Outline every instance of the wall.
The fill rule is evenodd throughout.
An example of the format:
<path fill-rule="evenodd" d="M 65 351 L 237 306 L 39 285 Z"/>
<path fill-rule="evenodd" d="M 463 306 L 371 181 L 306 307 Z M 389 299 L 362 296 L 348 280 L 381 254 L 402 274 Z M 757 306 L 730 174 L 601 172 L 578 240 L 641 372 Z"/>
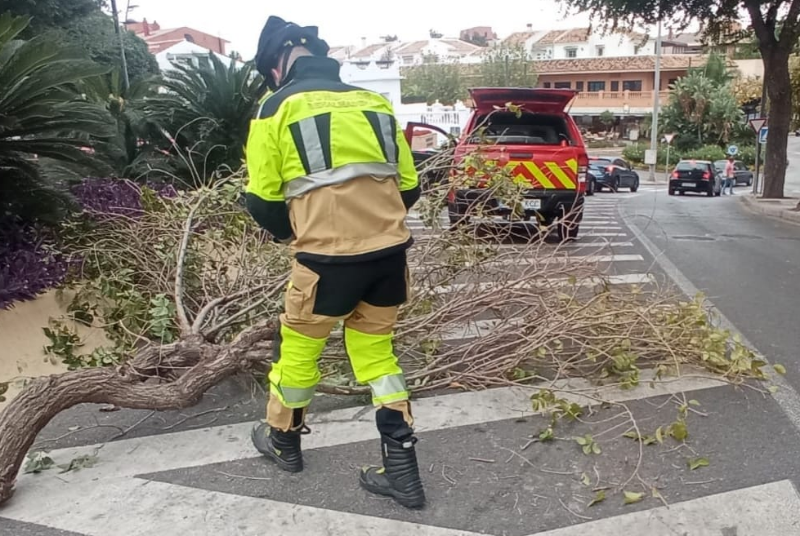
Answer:
<path fill-rule="evenodd" d="M 159 68 L 163 71 L 174 69 L 174 62 L 179 63 L 175 58 L 190 59 L 196 65 L 198 65 L 199 57 L 208 56 L 209 50 L 197 44 L 182 41 L 165 49 L 155 55 Z M 230 65 L 233 60 L 231 58 L 215 53 L 215 56 L 226 65 Z"/>
<path fill-rule="evenodd" d="M 575 74 L 540 74 L 538 80 L 537 87 L 544 87 L 545 82 L 549 82 L 553 88 L 556 82 L 571 82 L 571 89 L 576 89 L 576 82 L 581 81 L 585 84 L 582 91 L 588 92 L 588 82 L 603 81 L 606 83 L 605 89 L 606 93 L 611 91 L 611 82 L 615 81 L 619 82 L 619 91 L 623 91 L 623 81 L 628 80 L 641 80 L 642 84 L 641 91 L 652 91 L 654 88 L 654 72 L 626 72 L 624 73 L 593 73 Z M 686 74 L 685 70 L 681 71 L 666 71 L 662 72 L 661 81 L 661 90 L 665 90 L 669 89 L 669 82 Z"/>
<path fill-rule="evenodd" d="M 596 48 L 601 45 L 603 49 L 602 57 L 618 57 L 644 55 L 654 55 L 654 43 L 651 39 L 637 49 L 641 40 L 621 34 L 612 34 L 604 35 L 597 33 L 592 33 L 586 42 L 574 43 L 558 43 L 553 46 L 553 59 L 568 59 L 567 49 L 576 48 L 578 58 L 600 57 Z"/>
<path fill-rule="evenodd" d="M 764 65 L 762 59 L 748 59 L 746 60 L 734 60 L 735 65 L 739 70 L 742 76 L 746 77 L 750 76 L 762 78 L 764 74 Z"/>
<path fill-rule="evenodd" d="M 394 62 L 388 65 L 384 64 L 379 64 L 374 61 L 368 64 L 358 64 L 347 61 L 341 65 L 340 75 L 343 82 L 383 94 L 390 101 L 395 108 L 401 104 L 401 84 L 402 76 L 400 75 L 398 62 Z"/>

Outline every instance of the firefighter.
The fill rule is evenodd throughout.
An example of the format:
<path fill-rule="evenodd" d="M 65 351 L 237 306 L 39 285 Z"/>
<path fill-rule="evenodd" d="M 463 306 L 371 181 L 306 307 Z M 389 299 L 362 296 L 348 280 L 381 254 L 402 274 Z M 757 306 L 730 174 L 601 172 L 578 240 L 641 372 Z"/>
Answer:
<path fill-rule="evenodd" d="M 246 193 L 247 208 L 255 220 L 279 242 L 289 245 L 293 256 L 291 277 L 285 295 L 285 308 L 274 345 L 273 365 L 268 377 L 270 389 L 266 422 L 254 427 L 252 439 L 257 450 L 288 472 L 302 472 L 301 435 L 309 432 L 304 420 L 320 376 L 317 363 L 333 327 L 343 321 L 345 346 L 357 380 L 370 386 L 382 448 L 383 467 L 366 467 L 360 472 L 360 483 L 367 491 L 391 497 L 408 508 L 420 508 L 426 503 L 415 451 L 416 440 L 407 387 L 391 342 L 400 304 L 406 301 L 410 282 L 405 252 L 413 242 L 404 218 L 421 193 L 411 151 L 395 118 L 391 104 L 379 94 L 341 82 L 338 61 L 327 57 L 329 48 L 314 26 L 299 26 L 274 16 L 268 19 L 259 40 L 255 63 L 269 89 L 251 123 L 246 152 L 249 181 Z"/>

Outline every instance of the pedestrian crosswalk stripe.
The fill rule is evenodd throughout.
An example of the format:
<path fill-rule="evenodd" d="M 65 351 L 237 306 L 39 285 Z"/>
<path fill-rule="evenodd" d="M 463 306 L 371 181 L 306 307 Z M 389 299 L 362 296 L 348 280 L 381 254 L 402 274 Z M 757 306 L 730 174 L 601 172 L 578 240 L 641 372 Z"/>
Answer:
<path fill-rule="evenodd" d="M 563 286 L 592 287 L 603 285 L 607 283 L 611 285 L 645 285 L 655 282 L 654 278 L 651 274 L 634 273 L 630 274 L 612 275 L 604 277 L 589 277 L 574 281 L 572 277 L 519 281 L 513 284 L 502 282 L 458 283 L 434 287 L 431 291 L 436 294 L 446 294 L 463 290 L 469 288 L 480 292 L 484 292 L 500 287 L 507 289 L 531 289 L 539 287 Z M 415 291 L 424 290 L 416 286 Z"/>

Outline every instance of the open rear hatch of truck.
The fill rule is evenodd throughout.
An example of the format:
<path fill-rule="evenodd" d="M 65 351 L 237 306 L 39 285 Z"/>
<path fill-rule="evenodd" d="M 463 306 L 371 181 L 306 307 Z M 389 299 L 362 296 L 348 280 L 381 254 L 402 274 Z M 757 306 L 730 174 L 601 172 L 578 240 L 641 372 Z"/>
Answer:
<path fill-rule="evenodd" d="M 579 179 L 579 172 L 585 172 L 585 150 L 580 142 L 579 134 L 572 126 L 566 113 L 566 108 L 576 95 L 576 91 L 523 88 L 475 88 L 470 91 L 476 110 L 474 121 L 469 127 L 472 133 L 457 147 L 456 158 L 476 152 L 484 159 L 508 168 L 516 180 L 528 182 L 534 190 L 578 190 L 583 186 Z M 510 105 L 519 107 L 519 111 L 502 110 Z"/>

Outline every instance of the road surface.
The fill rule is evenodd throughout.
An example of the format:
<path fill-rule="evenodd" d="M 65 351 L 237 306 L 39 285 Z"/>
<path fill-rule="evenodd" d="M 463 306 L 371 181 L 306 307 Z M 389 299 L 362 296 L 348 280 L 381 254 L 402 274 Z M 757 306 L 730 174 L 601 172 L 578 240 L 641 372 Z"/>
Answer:
<path fill-rule="evenodd" d="M 638 193 L 600 194 L 588 199 L 587 216 L 576 249 L 605 254 L 609 271 L 623 282 L 669 277 L 686 292 L 705 291 L 726 318 L 771 360 L 788 368 L 787 382 L 773 398 L 700 376 L 658 386 L 606 393 L 626 406 L 645 431 L 675 419 L 677 395 L 701 404 L 689 417 L 690 449 L 668 444 L 647 446 L 639 471 L 642 480 L 630 478 L 637 466 L 638 443 L 620 436 L 624 428 L 609 432 L 623 412 L 615 406 L 599 410 L 582 421 L 558 430 L 559 441 L 543 444 L 529 442 L 547 425 L 546 419 L 531 414 L 530 392 L 512 387 L 472 393 L 450 393 L 415 401 L 419 440 L 418 451 L 430 505 L 424 512 L 410 512 L 360 491 L 356 476 L 359 465 L 379 462 L 373 412 L 356 401 L 318 396 L 309 423 L 314 433 L 304 437 L 307 470 L 298 475 L 283 474 L 255 454 L 247 436 L 252 422 L 263 415 L 264 395 L 234 381 L 212 391 L 197 408 L 181 412 L 122 411 L 102 414 L 96 407 L 78 407 L 60 416 L 39 438 L 59 464 L 82 454 L 98 455 L 97 466 L 64 474 L 53 471 L 20 477 L 16 498 L 0 510 L 0 536 L 262 535 L 433 536 L 581 536 L 642 535 L 787 536 L 800 534 L 800 497 L 795 488 L 800 475 L 797 453 L 800 406 L 793 386 L 800 387 L 798 359 L 800 228 L 748 214 L 734 198 L 668 197 L 664 185 L 644 185 Z M 571 437 L 593 434 L 604 450 L 601 456 L 585 456 Z M 643 494 L 643 501 L 625 506 L 620 490 Z M 589 507 L 599 488 L 608 487 L 606 500 Z M 690 470 L 689 460 L 708 459 L 709 466 Z M 413 215 L 409 223 L 417 233 L 426 229 Z M 127 429 L 124 438 L 100 445 Z"/>

